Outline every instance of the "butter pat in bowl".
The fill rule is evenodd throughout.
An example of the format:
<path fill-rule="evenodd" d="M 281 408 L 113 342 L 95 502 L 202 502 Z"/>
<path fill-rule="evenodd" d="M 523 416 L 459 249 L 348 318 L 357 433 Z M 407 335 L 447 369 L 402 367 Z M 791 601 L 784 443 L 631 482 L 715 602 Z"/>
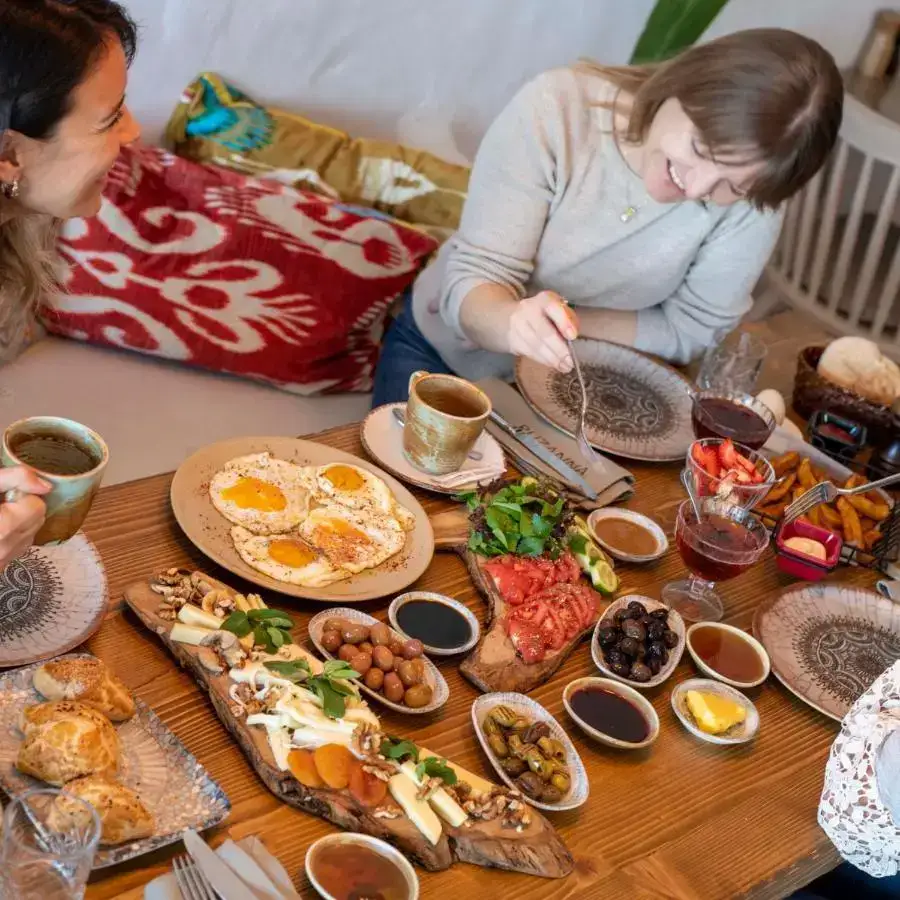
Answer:
<path fill-rule="evenodd" d="M 817 581 L 835 569 L 840 560 L 843 541 L 838 533 L 798 520 L 788 523 L 782 523 L 777 530 L 775 538 L 777 563 L 781 570 L 802 580 Z"/>

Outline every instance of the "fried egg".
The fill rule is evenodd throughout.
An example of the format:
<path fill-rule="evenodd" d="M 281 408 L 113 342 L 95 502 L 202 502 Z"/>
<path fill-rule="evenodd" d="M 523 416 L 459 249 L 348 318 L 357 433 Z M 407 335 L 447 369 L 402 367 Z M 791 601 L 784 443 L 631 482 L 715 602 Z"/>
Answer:
<path fill-rule="evenodd" d="M 356 573 L 379 565 L 402 550 L 405 544 L 405 531 L 393 516 L 367 512 L 361 513 L 352 511 L 338 505 L 325 505 L 312 510 L 309 515 L 299 526 L 298 533 L 307 543 L 321 551 L 335 567 Z"/>
<path fill-rule="evenodd" d="M 308 587 L 322 587 L 349 577 L 349 572 L 341 570 L 332 565 L 326 556 L 295 535 L 256 535 L 241 526 L 234 526 L 231 530 L 231 537 L 235 547 L 242 560 L 252 568 L 278 581 Z"/>
<path fill-rule="evenodd" d="M 315 468 L 311 478 L 310 490 L 314 500 L 323 505 L 336 504 L 354 510 L 379 513 L 391 516 L 397 520 L 404 531 L 412 530 L 415 520 L 413 514 L 399 505 L 389 486 L 379 477 L 366 469 L 348 463 L 334 463 Z"/>
<path fill-rule="evenodd" d="M 302 467 L 273 457 L 268 453 L 259 453 L 233 459 L 217 472 L 210 483 L 209 492 L 213 505 L 229 521 L 259 535 L 281 534 L 289 531 L 307 516 L 310 500 Z"/>

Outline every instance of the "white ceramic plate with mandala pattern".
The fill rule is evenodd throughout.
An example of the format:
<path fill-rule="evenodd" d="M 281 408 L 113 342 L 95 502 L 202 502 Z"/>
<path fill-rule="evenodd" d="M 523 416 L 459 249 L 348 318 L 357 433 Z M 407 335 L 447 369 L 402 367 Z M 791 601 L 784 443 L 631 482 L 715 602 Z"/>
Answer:
<path fill-rule="evenodd" d="M 205 830 L 223 821 L 230 812 L 230 802 L 222 789 L 148 706 L 135 697 L 137 713 L 130 721 L 115 726 L 122 744 L 122 768 L 118 776 L 122 783 L 136 791 L 154 816 L 157 832 L 151 837 L 113 847 L 99 849 L 94 860 L 94 869 L 115 865 L 179 841 L 185 829 Z M 18 725 L 23 708 L 44 700 L 31 685 L 37 664 L 0 675 L 0 785 L 11 796 L 43 784 L 15 770 L 15 761 L 22 738 Z"/>
<path fill-rule="evenodd" d="M 106 574 L 99 554 L 91 541 L 81 532 L 59 546 L 34 547 L 23 557 L 0 570 L 0 668 L 25 665 L 53 657 L 77 647 L 94 634 L 101 625 L 108 606 L 108 588 Z"/>
<path fill-rule="evenodd" d="M 833 719 L 841 720 L 855 702 L 887 668 L 900 658 L 900 606 L 872 591 L 837 585 L 798 585 L 761 604 L 754 615 L 753 632 L 770 656 L 772 672 L 792 692 L 814 708 Z"/>
<path fill-rule="evenodd" d="M 587 436 L 592 445 L 605 452 L 632 459 L 654 461 L 682 460 L 694 438 L 691 420 L 691 390 L 689 381 L 675 370 L 632 349 L 603 341 L 579 340 L 574 345 L 586 381 L 589 403 L 586 419 Z M 570 436 L 574 436 L 581 405 L 581 393 L 575 372 L 563 374 L 521 357 L 516 364 L 516 380 L 523 396 L 536 413 Z"/>

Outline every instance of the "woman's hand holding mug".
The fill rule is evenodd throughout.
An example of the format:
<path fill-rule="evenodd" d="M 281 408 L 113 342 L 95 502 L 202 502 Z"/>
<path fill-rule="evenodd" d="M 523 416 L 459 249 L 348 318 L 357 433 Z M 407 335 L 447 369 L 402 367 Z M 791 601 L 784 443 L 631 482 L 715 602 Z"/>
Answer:
<path fill-rule="evenodd" d="M 46 504 L 40 497 L 51 491 L 51 485 L 42 480 L 29 468 L 22 466 L 0 468 L 0 497 L 11 497 L 0 504 L 0 569 L 4 568 L 8 563 L 21 556 L 32 546 L 35 537 L 44 523 L 46 516 Z"/>

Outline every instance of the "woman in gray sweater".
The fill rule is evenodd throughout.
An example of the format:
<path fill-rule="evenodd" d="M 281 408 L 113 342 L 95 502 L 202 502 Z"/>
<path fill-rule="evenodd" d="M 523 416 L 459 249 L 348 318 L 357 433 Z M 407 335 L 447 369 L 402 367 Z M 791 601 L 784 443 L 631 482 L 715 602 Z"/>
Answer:
<path fill-rule="evenodd" d="M 714 335 L 737 324 L 751 306 L 750 292 L 775 244 L 781 223 L 780 206 L 818 172 L 834 145 L 842 118 L 843 85 L 833 59 L 818 43 L 788 30 L 762 29 L 735 33 L 690 49 L 670 61 L 655 66 L 615 68 L 586 64 L 544 73 L 522 88 L 491 126 L 478 151 L 460 227 L 418 279 L 400 317 L 389 329 L 376 378 L 374 405 L 405 399 L 412 371 L 455 372 L 467 378 L 511 377 L 514 356 L 524 356 L 566 372 L 572 365 L 565 340 L 577 336 L 615 341 L 684 364 L 714 342 Z"/>

